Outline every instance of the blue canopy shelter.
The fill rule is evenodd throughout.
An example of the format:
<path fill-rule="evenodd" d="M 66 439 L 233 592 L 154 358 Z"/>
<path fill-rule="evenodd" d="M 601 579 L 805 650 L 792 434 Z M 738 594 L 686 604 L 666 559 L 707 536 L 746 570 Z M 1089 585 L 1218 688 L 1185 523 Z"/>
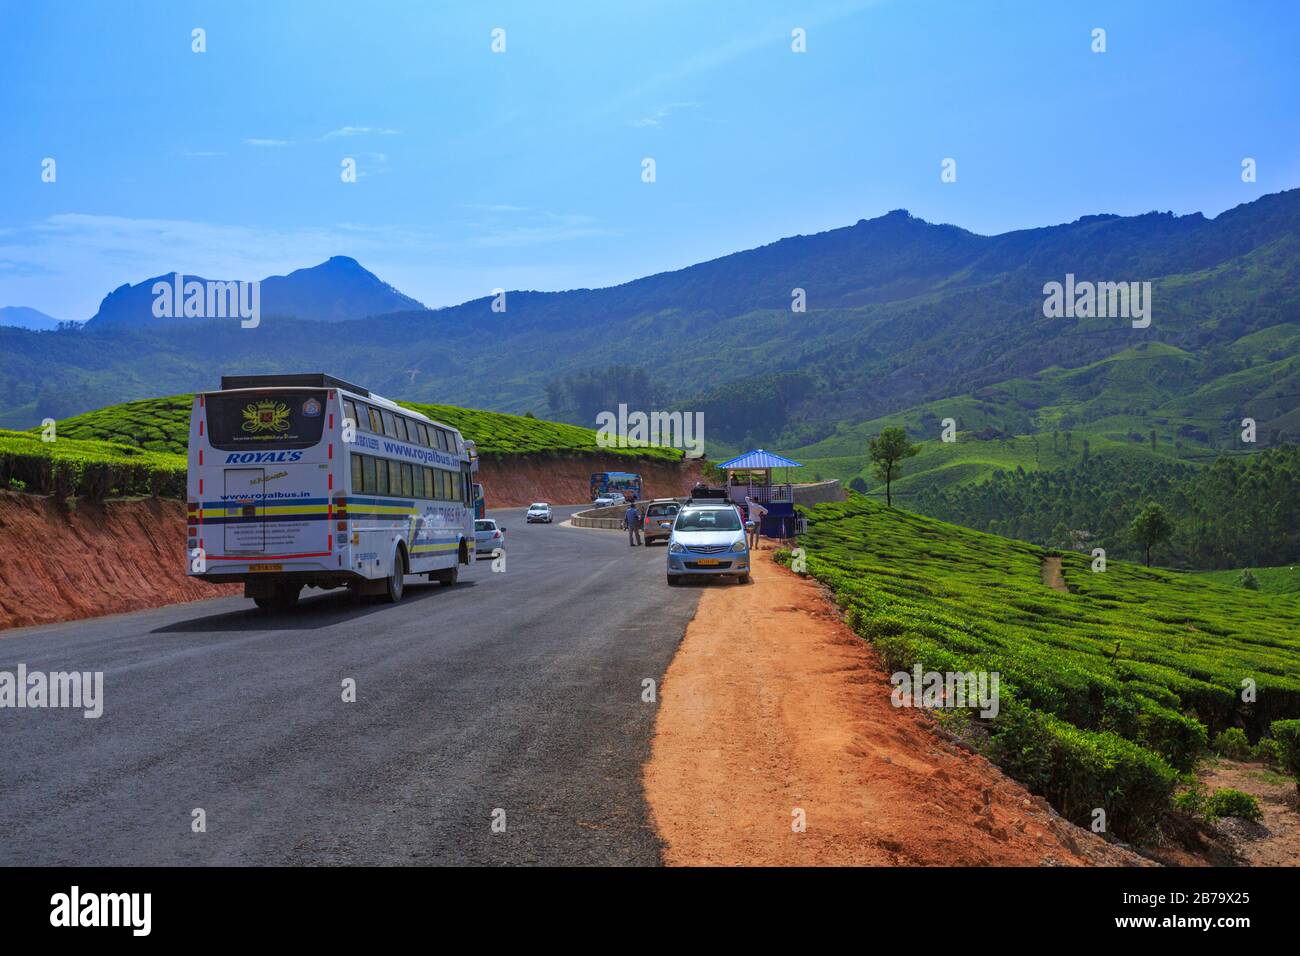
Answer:
<path fill-rule="evenodd" d="M 729 499 L 744 506 L 746 499 L 752 499 L 767 508 L 768 514 L 762 518 L 760 531 L 764 536 L 784 538 L 792 537 L 795 520 L 793 486 L 788 480 L 788 469 L 802 467 L 801 463 L 762 449 L 756 449 L 717 465 L 727 476 L 726 485 Z M 772 483 L 772 471 L 777 468 L 787 468 L 785 483 Z"/>

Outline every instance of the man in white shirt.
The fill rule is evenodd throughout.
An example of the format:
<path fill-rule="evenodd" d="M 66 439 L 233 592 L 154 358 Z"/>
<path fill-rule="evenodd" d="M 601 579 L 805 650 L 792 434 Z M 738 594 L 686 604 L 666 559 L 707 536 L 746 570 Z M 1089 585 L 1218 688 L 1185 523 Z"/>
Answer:
<path fill-rule="evenodd" d="M 751 497 L 746 497 L 747 520 L 754 523 L 753 529 L 749 532 L 750 542 L 749 546 L 751 550 L 757 550 L 760 530 L 761 518 L 768 514 L 768 510 L 762 505 Z"/>

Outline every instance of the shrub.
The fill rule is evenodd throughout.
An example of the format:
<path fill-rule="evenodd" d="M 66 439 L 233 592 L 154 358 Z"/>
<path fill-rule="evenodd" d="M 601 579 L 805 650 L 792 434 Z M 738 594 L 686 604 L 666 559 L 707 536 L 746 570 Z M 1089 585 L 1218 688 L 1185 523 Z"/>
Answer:
<path fill-rule="evenodd" d="M 1297 790 L 1300 791 L 1300 719 L 1274 721 L 1271 727 L 1273 737 L 1280 752 L 1280 764 L 1284 770 L 1297 778 Z"/>
<path fill-rule="evenodd" d="M 1233 727 L 1225 729 L 1214 738 L 1213 749 L 1219 755 L 1234 759 L 1245 759 L 1250 755 L 1251 749 L 1248 739 L 1242 729 Z"/>
<path fill-rule="evenodd" d="M 1178 794 L 1174 797 L 1173 804 L 1175 811 L 1199 819 L 1208 819 L 1208 799 L 1203 787 L 1200 783 L 1196 782 L 1189 789 Z"/>
<path fill-rule="evenodd" d="M 1276 766 L 1282 764 L 1282 750 L 1277 740 L 1262 736 L 1252 751 L 1252 758 Z"/>
<path fill-rule="evenodd" d="M 1252 822 L 1259 822 L 1263 817 L 1257 800 L 1254 796 L 1232 788 L 1224 788 L 1215 791 L 1209 798 L 1206 805 L 1207 815 L 1212 819 L 1223 817 L 1239 817 Z"/>
<path fill-rule="evenodd" d="M 1252 590 L 1259 590 L 1259 583 L 1257 578 L 1251 570 L 1247 568 L 1242 570 L 1237 579 L 1238 586 Z"/>
<path fill-rule="evenodd" d="M 1044 713 L 1013 704 L 996 722 L 992 753 L 997 763 L 1049 800 L 1063 816 L 1082 826 L 1091 822 L 1093 809 L 1104 808 L 1114 833 L 1128 840 L 1150 837 L 1170 802 L 1178 773 L 1153 753 L 1114 734 L 1085 731 Z"/>

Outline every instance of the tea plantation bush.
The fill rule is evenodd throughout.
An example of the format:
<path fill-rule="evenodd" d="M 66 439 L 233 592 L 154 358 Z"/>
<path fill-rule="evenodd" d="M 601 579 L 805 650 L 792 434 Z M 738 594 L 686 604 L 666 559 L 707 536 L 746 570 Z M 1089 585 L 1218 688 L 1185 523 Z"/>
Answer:
<path fill-rule="evenodd" d="M 31 433 L 0 430 L 0 486 L 65 497 L 74 495 L 97 501 L 107 497 L 146 495 L 180 498 L 184 496 L 187 465 L 184 457 L 100 441 L 61 438 L 47 443 Z"/>
<path fill-rule="evenodd" d="M 510 414 L 461 408 L 456 406 L 398 402 L 404 406 L 460 430 L 465 437 L 476 442 L 482 456 L 604 454 L 669 461 L 681 461 L 681 450 L 665 448 L 602 448 L 597 445 L 597 433 L 593 429 Z M 154 451 L 184 455 L 187 447 L 192 396 L 188 394 L 123 403 L 75 416 L 58 422 L 58 437 L 104 440 Z"/>
<path fill-rule="evenodd" d="M 1230 817 L 1239 817 L 1255 823 L 1262 819 L 1262 814 L 1256 797 L 1233 788 L 1223 788 L 1214 792 L 1208 800 L 1206 810 L 1210 818 Z"/>

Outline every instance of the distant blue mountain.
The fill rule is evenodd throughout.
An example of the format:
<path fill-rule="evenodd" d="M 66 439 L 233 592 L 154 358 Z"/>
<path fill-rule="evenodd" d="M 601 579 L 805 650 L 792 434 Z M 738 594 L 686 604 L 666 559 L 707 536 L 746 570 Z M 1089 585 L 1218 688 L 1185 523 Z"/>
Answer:
<path fill-rule="evenodd" d="M 57 327 L 59 320 L 35 309 L 21 306 L 0 307 L 0 326 L 16 327 L 38 331 L 52 330 Z"/>
<path fill-rule="evenodd" d="M 297 270 L 286 276 L 271 276 L 260 281 L 261 315 L 335 322 L 388 313 L 424 310 L 423 304 L 385 283 L 350 257 L 335 256 L 316 266 Z M 123 285 L 104 298 L 97 313 L 87 324 L 92 328 L 155 325 L 169 320 L 156 318 L 153 312 L 155 282 L 172 282 L 172 275 L 163 275 L 132 285 Z M 184 275 L 184 281 L 207 282 L 202 276 Z"/>

